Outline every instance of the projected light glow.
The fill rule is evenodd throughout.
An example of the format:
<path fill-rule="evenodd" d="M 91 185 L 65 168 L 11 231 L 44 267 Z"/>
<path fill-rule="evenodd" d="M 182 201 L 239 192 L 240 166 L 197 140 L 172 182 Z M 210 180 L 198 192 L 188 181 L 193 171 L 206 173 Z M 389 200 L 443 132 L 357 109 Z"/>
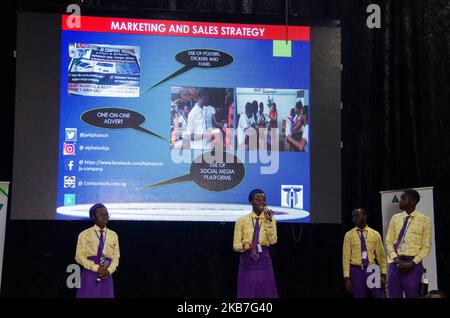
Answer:
<path fill-rule="evenodd" d="M 192 203 L 188 202 L 180 203 L 106 203 L 105 204 L 108 208 L 111 220 L 141 220 L 164 221 L 205 221 L 228 222 L 234 222 L 240 217 L 249 213 L 249 206 L 244 204 L 222 204 L 200 203 Z M 306 211 L 297 209 L 269 206 L 267 207 L 273 210 L 277 221 L 284 221 L 305 218 L 310 214 Z M 91 204 L 79 205 L 62 207 L 58 208 L 58 213 L 65 216 L 69 216 L 79 218 L 88 218 Z"/>

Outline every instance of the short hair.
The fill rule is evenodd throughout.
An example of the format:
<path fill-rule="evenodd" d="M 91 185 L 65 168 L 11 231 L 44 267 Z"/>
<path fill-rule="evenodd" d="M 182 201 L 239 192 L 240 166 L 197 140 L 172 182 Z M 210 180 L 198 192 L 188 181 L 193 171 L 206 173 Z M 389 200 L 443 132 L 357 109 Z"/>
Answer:
<path fill-rule="evenodd" d="M 107 208 L 103 205 L 105 204 L 99 203 L 97 203 L 93 205 L 89 210 L 89 215 L 91 219 L 93 218 L 96 213 L 96 209 L 101 208 Z"/>
<path fill-rule="evenodd" d="M 229 107 L 234 101 L 234 96 L 231 94 L 227 95 L 225 95 L 225 106 Z"/>
<path fill-rule="evenodd" d="M 420 195 L 416 190 L 412 189 L 405 189 L 407 190 L 403 190 L 403 194 L 404 193 L 414 199 L 416 202 L 417 204 L 420 200 Z"/>
<path fill-rule="evenodd" d="M 303 106 L 301 110 L 301 113 L 305 114 L 308 118 L 308 106 Z"/>
<path fill-rule="evenodd" d="M 200 97 L 208 96 L 209 94 L 208 89 L 204 88 L 200 88 L 198 91 L 197 96 Z"/>
<path fill-rule="evenodd" d="M 258 103 L 255 99 L 251 104 L 252 104 L 252 111 L 253 113 L 257 113 L 258 111 Z"/>
<path fill-rule="evenodd" d="M 265 195 L 264 191 L 260 189 L 256 189 L 252 190 L 249 194 L 248 199 L 250 203 L 253 201 L 253 197 L 257 194 L 261 193 Z"/>
<path fill-rule="evenodd" d="M 185 96 L 190 94 L 195 96 L 196 94 L 197 96 L 197 93 L 195 89 L 196 88 L 188 87 L 183 87 L 182 89 L 181 87 L 180 93 L 180 97 Z"/>
<path fill-rule="evenodd" d="M 302 100 L 300 100 L 296 102 L 295 108 L 302 109 L 303 105 L 301 101 Z"/>
<path fill-rule="evenodd" d="M 367 212 L 365 208 L 359 207 L 357 207 L 353 209 L 352 212 L 353 213 L 354 211 L 358 211 L 358 210 L 362 212 L 365 216 L 367 216 Z"/>
<path fill-rule="evenodd" d="M 253 113 L 252 103 L 248 102 L 245 104 L 245 111 L 246 113 L 249 112 Z"/>

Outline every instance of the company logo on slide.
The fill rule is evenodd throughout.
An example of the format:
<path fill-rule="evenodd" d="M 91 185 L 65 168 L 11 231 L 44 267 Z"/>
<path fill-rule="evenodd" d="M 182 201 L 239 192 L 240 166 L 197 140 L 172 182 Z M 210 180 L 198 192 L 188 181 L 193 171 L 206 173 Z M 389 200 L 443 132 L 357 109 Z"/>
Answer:
<path fill-rule="evenodd" d="M 75 155 L 75 144 L 71 143 L 64 143 L 63 146 L 63 155 Z"/>
<path fill-rule="evenodd" d="M 303 185 L 282 185 L 281 188 L 281 206 L 284 207 L 303 209 Z"/>
<path fill-rule="evenodd" d="M 77 128 L 65 128 L 65 141 L 73 141 L 71 142 L 77 141 Z"/>
<path fill-rule="evenodd" d="M 76 178 L 75 176 L 64 176 L 64 188 L 75 188 Z"/>
<path fill-rule="evenodd" d="M 75 194 L 64 194 L 64 206 L 71 206 L 75 205 Z"/>

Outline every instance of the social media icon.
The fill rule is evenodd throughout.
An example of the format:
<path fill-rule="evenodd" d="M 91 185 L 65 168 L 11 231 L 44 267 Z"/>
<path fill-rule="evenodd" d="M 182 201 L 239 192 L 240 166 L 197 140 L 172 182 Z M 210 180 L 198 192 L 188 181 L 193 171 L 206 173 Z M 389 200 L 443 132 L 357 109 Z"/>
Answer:
<path fill-rule="evenodd" d="M 64 160 L 64 169 L 67 171 L 74 171 L 75 163 L 75 161 L 73 160 L 66 160 L 68 159 Z"/>
<path fill-rule="evenodd" d="M 64 143 L 63 146 L 63 155 L 75 155 L 75 144 L 71 143 Z"/>
<path fill-rule="evenodd" d="M 64 188 L 75 188 L 76 181 L 76 177 L 74 176 L 64 176 Z"/>
<path fill-rule="evenodd" d="M 73 141 L 71 142 L 77 141 L 77 128 L 65 128 L 65 141 Z"/>
<path fill-rule="evenodd" d="M 75 205 L 75 194 L 64 194 L 64 206 L 70 206 Z"/>

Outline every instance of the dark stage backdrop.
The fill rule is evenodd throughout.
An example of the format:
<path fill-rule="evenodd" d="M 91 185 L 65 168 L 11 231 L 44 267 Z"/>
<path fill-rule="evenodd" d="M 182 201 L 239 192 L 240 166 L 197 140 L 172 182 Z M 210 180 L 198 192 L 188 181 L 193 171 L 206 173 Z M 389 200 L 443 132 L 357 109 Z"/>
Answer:
<path fill-rule="evenodd" d="M 450 194 L 450 131 L 448 123 L 450 119 L 450 61 L 449 54 L 450 0 L 411 0 L 359 1 L 304 0 L 291 2 L 289 14 L 304 17 L 341 18 L 342 36 L 342 96 L 343 100 L 342 131 L 344 146 L 342 154 L 343 196 L 343 225 L 279 225 L 279 243 L 271 250 L 280 297 L 346 297 L 341 276 L 341 245 L 344 232 L 351 228 L 350 210 L 360 205 L 368 208 L 370 225 L 381 232 L 381 211 L 379 190 L 433 185 L 435 189 L 435 218 L 437 262 L 440 288 L 450 295 L 450 241 L 448 237 Z M 116 292 L 119 297 L 155 296 L 166 297 L 235 297 L 239 254 L 232 252 L 233 224 L 198 223 L 115 222 L 110 226 L 119 233 L 122 255 L 121 264 L 115 276 Z M 8 221 L 7 228 L 2 296 L 73 297 L 75 292 L 65 286 L 65 267 L 73 262 L 77 234 L 91 224 L 83 222 L 29 221 Z M 125 6 L 231 14 L 247 13 L 280 15 L 280 21 L 284 21 L 284 1 L 96 1 L 86 0 L 85 5 L 119 9 Z M 0 180 L 11 180 L 14 107 L 14 80 L 4 85 L 6 100 L 2 107 Z M 366 28 L 366 6 L 377 2 L 382 8 L 382 29 Z M 4 71 L 8 70 L 11 78 L 15 77 L 14 62 L 10 52 L 15 46 L 14 32 L 11 32 Z M 14 19 L 15 4 L 10 4 L 10 18 Z"/>

